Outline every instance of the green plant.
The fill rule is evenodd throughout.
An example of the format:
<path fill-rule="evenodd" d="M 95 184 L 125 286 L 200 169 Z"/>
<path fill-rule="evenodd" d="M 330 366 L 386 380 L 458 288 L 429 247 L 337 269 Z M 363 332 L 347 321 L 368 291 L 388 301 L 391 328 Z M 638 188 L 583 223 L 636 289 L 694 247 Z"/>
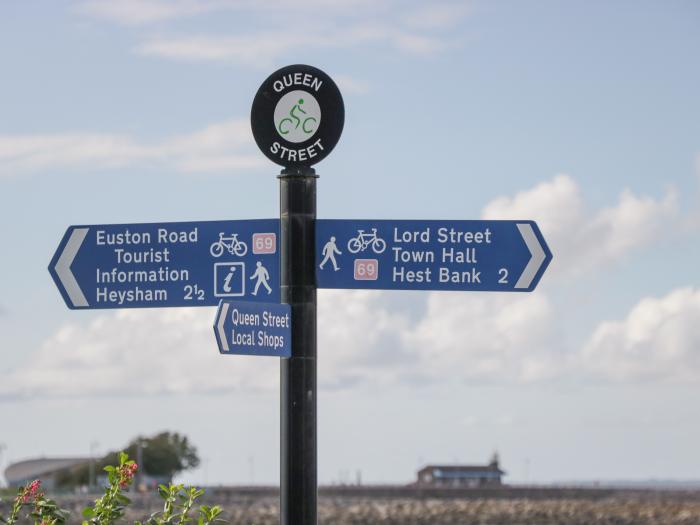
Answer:
<path fill-rule="evenodd" d="M 206 492 L 202 489 L 171 484 L 159 486 L 159 495 L 164 501 L 163 510 L 155 513 L 144 522 L 135 522 L 135 525 L 185 525 L 189 523 L 200 525 L 212 525 L 225 522 L 220 517 L 223 511 L 219 506 L 200 505 L 196 514 L 196 518 L 191 516 L 198 499 Z M 128 453 L 120 452 L 118 466 L 107 466 L 103 469 L 108 473 L 108 485 L 105 489 L 104 495 L 97 499 L 92 506 L 86 507 L 83 511 L 83 525 L 113 525 L 123 518 L 127 507 L 132 502 L 124 493 L 132 483 L 138 468 L 137 464 L 129 458 Z M 23 517 L 37 525 L 66 525 L 69 513 L 59 508 L 56 502 L 45 497 L 38 479 L 21 488 L 15 497 L 8 517 L 0 516 L 0 524 L 13 525 L 20 522 Z M 22 516 L 24 507 L 29 507 L 29 512 Z"/>
<path fill-rule="evenodd" d="M 35 523 L 42 525 L 62 525 L 66 523 L 69 513 L 66 511 L 59 508 L 56 502 L 50 499 L 43 497 L 35 502 L 34 509 L 30 516 L 35 519 Z"/>
<path fill-rule="evenodd" d="M 190 514 L 196 502 L 206 491 L 193 487 L 186 487 L 181 484 L 171 486 L 159 485 L 159 495 L 164 501 L 164 506 L 162 511 L 153 514 L 145 523 L 138 522 L 134 525 L 169 525 L 173 524 L 182 525 L 194 522 Z M 223 510 L 218 506 L 210 507 L 202 504 L 198 510 L 197 525 L 211 525 L 224 522 L 219 517 Z"/>
<path fill-rule="evenodd" d="M 108 525 L 123 517 L 127 505 L 131 503 L 130 499 L 124 495 L 123 491 L 131 485 L 134 476 L 138 467 L 135 462 L 131 461 L 126 453 L 122 452 L 119 456 L 119 467 L 108 466 L 103 469 L 108 473 L 108 479 L 109 485 L 105 490 L 105 494 L 100 498 L 96 500 L 93 506 L 85 508 L 82 513 L 84 518 L 83 525 Z"/>
<path fill-rule="evenodd" d="M 36 525 L 61 525 L 65 524 L 69 513 L 59 508 L 55 501 L 45 497 L 44 493 L 40 491 L 41 483 L 38 479 L 19 489 L 17 496 L 14 499 L 10 514 L 7 518 L 0 516 L 0 522 L 10 525 L 17 523 L 21 518 L 22 510 L 26 507 L 32 508 L 26 517 L 32 519 Z"/>

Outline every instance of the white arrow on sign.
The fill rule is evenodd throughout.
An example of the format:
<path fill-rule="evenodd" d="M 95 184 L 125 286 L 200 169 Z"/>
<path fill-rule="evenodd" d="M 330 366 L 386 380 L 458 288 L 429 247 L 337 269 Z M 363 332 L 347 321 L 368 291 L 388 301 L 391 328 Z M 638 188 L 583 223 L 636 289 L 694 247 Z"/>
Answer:
<path fill-rule="evenodd" d="M 71 266 L 75 258 L 87 235 L 89 228 L 76 228 L 71 233 L 70 237 L 57 261 L 54 270 L 74 307 L 88 307 L 89 304 L 71 270 Z"/>
<path fill-rule="evenodd" d="M 225 332 L 224 327 L 225 320 L 228 313 L 229 303 L 224 302 L 221 307 L 219 312 L 219 316 L 216 323 L 216 327 L 222 347 L 225 352 L 229 352 L 229 347 Z"/>
<path fill-rule="evenodd" d="M 518 223 L 517 226 L 522 236 L 531 255 L 531 258 L 522 273 L 515 285 L 516 289 L 528 288 L 534 279 L 538 271 L 545 260 L 546 256 L 541 244 L 537 238 L 531 225 L 526 223 Z"/>

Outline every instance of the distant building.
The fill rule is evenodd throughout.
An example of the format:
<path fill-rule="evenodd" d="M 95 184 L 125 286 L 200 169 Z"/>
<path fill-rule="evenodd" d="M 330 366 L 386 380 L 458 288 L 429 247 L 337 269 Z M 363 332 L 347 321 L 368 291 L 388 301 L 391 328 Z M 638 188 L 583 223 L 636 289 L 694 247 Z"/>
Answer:
<path fill-rule="evenodd" d="M 42 482 L 42 487 L 50 491 L 60 487 L 62 490 L 80 488 L 75 486 L 75 480 L 70 480 L 70 475 L 79 469 L 90 466 L 91 458 L 82 458 L 42 458 L 26 460 L 11 464 L 5 469 L 5 477 L 10 488 L 18 488 L 38 479 Z M 157 488 L 159 484 L 168 484 L 173 479 L 169 476 L 150 476 L 141 469 L 137 473 L 134 485 L 134 490 L 145 491 Z M 104 487 L 108 485 L 108 478 L 101 468 L 96 468 L 95 481 L 97 487 Z M 82 486 L 83 490 L 88 487 Z"/>
<path fill-rule="evenodd" d="M 68 472 L 77 467 L 88 464 L 92 460 L 89 458 L 41 458 L 22 461 L 14 463 L 8 466 L 5 471 L 5 477 L 9 486 L 14 488 L 22 486 L 36 479 L 40 479 L 44 488 L 48 490 L 55 488 L 57 480 L 59 476 Z"/>
<path fill-rule="evenodd" d="M 444 487 L 479 487 L 500 486 L 502 483 L 501 477 L 506 473 L 500 469 L 498 454 L 495 454 L 488 465 L 428 465 L 417 472 L 417 484 L 421 486 Z"/>

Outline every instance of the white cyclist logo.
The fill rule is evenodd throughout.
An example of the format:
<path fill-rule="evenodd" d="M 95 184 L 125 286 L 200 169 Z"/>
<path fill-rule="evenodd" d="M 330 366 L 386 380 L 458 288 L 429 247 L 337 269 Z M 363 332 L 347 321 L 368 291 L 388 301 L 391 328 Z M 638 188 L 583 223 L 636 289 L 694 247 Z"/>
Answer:
<path fill-rule="evenodd" d="M 321 110 L 317 101 L 310 93 L 300 90 L 296 90 L 288 93 L 281 98 L 275 107 L 274 116 L 275 127 L 280 136 L 289 142 L 298 143 L 308 140 L 316 133 L 321 120 Z"/>

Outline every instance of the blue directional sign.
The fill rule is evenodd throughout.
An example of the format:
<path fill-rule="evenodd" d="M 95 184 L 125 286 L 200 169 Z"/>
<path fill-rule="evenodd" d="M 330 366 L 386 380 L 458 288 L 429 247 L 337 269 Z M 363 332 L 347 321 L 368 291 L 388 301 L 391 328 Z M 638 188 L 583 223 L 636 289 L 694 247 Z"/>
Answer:
<path fill-rule="evenodd" d="M 291 357 L 291 307 L 287 304 L 259 303 L 242 301 L 222 300 L 219 305 L 214 325 L 214 331 L 220 353 L 225 354 L 275 356 L 280 357 Z"/>
<path fill-rule="evenodd" d="M 252 220 L 72 226 L 68 228 L 49 266 L 49 270 L 69 309 L 82 309 L 205 306 L 217 306 L 221 299 L 237 298 L 249 301 L 280 302 L 279 259 L 279 219 Z"/>
<path fill-rule="evenodd" d="M 533 291 L 553 257 L 534 221 L 492 221 L 470 220 L 466 221 L 370 220 L 318 220 L 316 228 L 316 274 L 318 288 L 471 291 L 503 291 L 526 292 Z"/>

